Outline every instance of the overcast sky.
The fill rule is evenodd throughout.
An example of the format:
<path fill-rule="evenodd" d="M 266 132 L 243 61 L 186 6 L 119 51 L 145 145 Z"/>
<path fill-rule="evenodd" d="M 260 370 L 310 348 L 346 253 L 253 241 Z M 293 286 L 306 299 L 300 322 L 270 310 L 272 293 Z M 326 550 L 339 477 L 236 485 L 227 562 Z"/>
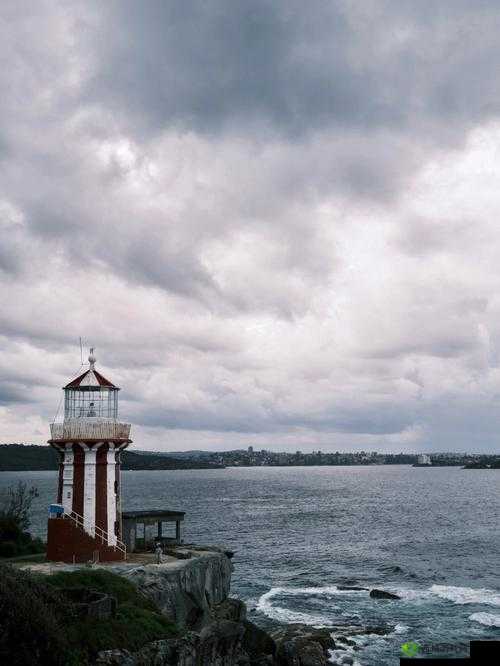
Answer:
<path fill-rule="evenodd" d="M 0 15 L 0 441 L 46 442 L 63 385 L 80 371 L 79 337 L 96 348 L 97 368 L 121 387 L 121 416 L 133 423 L 134 447 L 154 450 L 225 449 L 249 446 L 279 450 L 500 451 L 500 4 L 494 0 L 320 0 L 260 0 L 71 2 L 3 0 Z"/>

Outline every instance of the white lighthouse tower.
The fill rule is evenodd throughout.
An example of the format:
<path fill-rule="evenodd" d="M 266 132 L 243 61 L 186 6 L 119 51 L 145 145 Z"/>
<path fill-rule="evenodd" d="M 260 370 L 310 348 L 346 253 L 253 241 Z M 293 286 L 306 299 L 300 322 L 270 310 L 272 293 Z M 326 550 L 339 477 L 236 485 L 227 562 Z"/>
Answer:
<path fill-rule="evenodd" d="M 120 454 L 130 443 L 130 424 L 118 421 L 118 388 L 95 369 L 96 359 L 91 348 L 89 358 L 89 369 L 64 386 L 64 422 L 51 424 L 51 438 L 48 443 L 58 451 L 60 459 L 57 504 L 51 505 L 49 512 L 47 558 L 54 561 L 79 562 L 91 560 L 120 560 L 126 558 L 126 550 L 122 540 L 120 489 Z"/>

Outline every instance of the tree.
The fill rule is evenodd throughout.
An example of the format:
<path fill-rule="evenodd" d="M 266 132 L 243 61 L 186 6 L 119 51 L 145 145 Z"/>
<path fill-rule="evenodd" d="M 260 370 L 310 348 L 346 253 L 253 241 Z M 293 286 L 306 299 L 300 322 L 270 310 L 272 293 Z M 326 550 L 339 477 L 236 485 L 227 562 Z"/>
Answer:
<path fill-rule="evenodd" d="M 38 490 L 34 487 L 29 487 L 26 483 L 21 481 L 15 486 L 10 486 L 0 499 L 0 557 L 11 557 L 44 552 L 45 546 L 40 539 L 32 537 L 27 531 L 30 525 L 30 513 L 33 501 L 39 496 Z"/>
<path fill-rule="evenodd" d="M 12 486 L 7 489 L 2 502 L 3 506 L 0 509 L 0 518 L 14 521 L 22 532 L 27 531 L 30 525 L 30 513 L 33 502 L 39 495 L 37 488 L 33 486 L 29 487 L 25 482 L 19 481 L 17 486 Z"/>

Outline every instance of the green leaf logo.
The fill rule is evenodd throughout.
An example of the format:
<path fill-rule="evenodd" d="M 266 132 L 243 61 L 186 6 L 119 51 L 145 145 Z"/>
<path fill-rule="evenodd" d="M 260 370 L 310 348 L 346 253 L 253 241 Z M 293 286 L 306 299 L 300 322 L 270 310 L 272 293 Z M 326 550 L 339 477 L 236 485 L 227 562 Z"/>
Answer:
<path fill-rule="evenodd" d="M 418 653 L 420 649 L 419 644 L 413 641 L 409 641 L 401 645 L 401 650 L 404 655 L 408 657 L 415 657 Z"/>

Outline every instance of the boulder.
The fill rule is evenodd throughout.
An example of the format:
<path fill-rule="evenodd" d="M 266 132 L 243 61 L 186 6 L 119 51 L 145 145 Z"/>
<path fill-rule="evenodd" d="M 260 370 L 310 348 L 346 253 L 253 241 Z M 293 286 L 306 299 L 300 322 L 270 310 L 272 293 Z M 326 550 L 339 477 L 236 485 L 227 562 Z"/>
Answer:
<path fill-rule="evenodd" d="M 272 637 L 267 632 L 250 621 L 244 620 L 243 625 L 245 628 L 242 645 L 244 650 L 249 656 L 251 664 L 269 663 L 274 664 L 274 659 L 276 652 L 276 644 Z"/>
<path fill-rule="evenodd" d="M 279 666 L 328 666 L 329 649 L 335 649 L 335 644 L 329 629 L 319 629 L 301 624 L 291 624 L 279 628 L 270 634 L 275 641 L 277 646 L 275 663 Z"/>
<path fill-rule="evenodd" d="M 244 602 L 235 598 L 228 598 L 213 607 L 212 615 L 215 620 L 230 620 L 236 622 L 242 622 L 246 620 L 247 609 Z"/>
<path fill-rule="evenodd" d="M 377 589 L 372 589 L 370 592 L 369 596 L 373 598 L 380 599 L 391 599 L 396 600 L 401 599 L 401 597 L 397 595 L 383 590 Z"/>
<path fill-rule="evenodd" d="M 222 620 L 210 624 L 202 629 L 199 634 L 199 641 L 196 652 L 198 663 L 209 666 L 233 666 L 242 662 L 246 655 L 242 648 L 242 640 L 245 630 L 242 624 L 226 620 Z"/>

